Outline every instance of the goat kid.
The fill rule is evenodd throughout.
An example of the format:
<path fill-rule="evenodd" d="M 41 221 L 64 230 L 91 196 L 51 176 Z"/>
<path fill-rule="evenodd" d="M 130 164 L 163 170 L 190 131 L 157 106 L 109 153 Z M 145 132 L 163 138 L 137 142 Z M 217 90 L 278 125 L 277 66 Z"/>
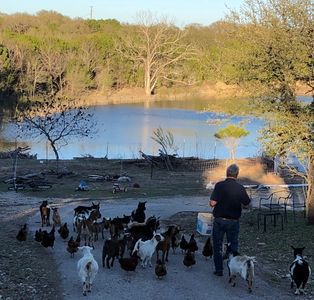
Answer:
<path fill-rule="evenodd" d="M 84 247 L 79 247 L 77 248 L 83 252 L 83 257 L 78 261 L 77 266 L 78 274 L 83 284 L 83 295 L 86 296 L 87 292 L 91 292 L 91 287 L 94 280 L 97 274 L 99 268 L 98 265 L 91 252 L 92 248 L 88 246 L 82 246 Z"/>
<path fill-rule="evenodd" d="M 152 261 L 151 263 L 152 256 L 154 253 L 156 249 L 156 247 L 159 242 L 164 240 L 164 237 L 160 234 L 158 234 L 154 233 L 153 238 L 149 240 L 145 241 L 142 241 L 142 239 L 139 239 L 136 243 L 132 252 L 132 256 L 137 250 L 138 256 L 139 256 L 141 260 L 141 264 L 144 268 L 149 264 L 150 267 L 152 267 Z"/>
<path fill-rule="evenodd" d="M 61 226 L 61 217 L 60 215 L 57 207 L 53 208 L 52 207 L 53 212 L 52 216 L 53 224 L 56 226 Z"/>
<path fill-rule="evenodd" d="M 250 294 L 252 291 L 252 287 L 254 275 L 254 263 L 256 263 L 255 257 L 252 257 L 244 255 L 240 255 L 239 253 L 231 251 L 230 245 L 227 245 L 227 253 L 229 253 L 227 264 L 229 272 L 229 282 L 234 288 L 235 284 L 235 280 L 237 275 L 239 275 L 246 281 L 248 285 L 248 290 Z"/>
<path fill-rule="evenodd" d="M 302 254 L 305 247 L 299 248 L 294 248 L 292 245 L 291 247 L 294 251 L 294 260 L 291 264 L 289 270 L 291 282 L 291 288 L 293 288 L 295 282 L 296 286 L 295 295 L 304 294 L 304 292 L 305 286 L 308 281 L 308 280 L 311 275 L 311 269 L 307 261 L 305 261 Z"/>
<path fill-rule="evenodd" d="M 44 225 L 49 226 L 50 226 L 50 208 L 47 200 L 44 200 L 40 206 L 39 210 L 40 210 L 41 218 L 42 228 Z"/>

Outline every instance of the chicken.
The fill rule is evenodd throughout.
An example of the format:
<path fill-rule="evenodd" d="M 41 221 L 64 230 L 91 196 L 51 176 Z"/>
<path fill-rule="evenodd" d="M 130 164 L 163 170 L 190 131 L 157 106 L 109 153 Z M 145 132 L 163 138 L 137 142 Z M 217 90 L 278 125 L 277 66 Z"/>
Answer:
<path fill-rule="evenodd" d="M 191 252 L 189 248 L 184 256 L 183 263 L 186 267 L 192 267 L 192 265 L 196 264 L 195 256 L 194 252 Z"/>
<path fill-rule="evenodd" d="M 72 235 L 70 239 L 68 242 L 67 250 L 70 254 L 71 257 L 74 257 L 74 253 L 78 251 L 78 247 L 80 246 L 80 239 L 79 235 L 75 241 L 74 240 Z"/>
<path fill-rule="evenodd" d="M 190 238 L 190 240 L 188 244 L 188 249 L 192 252 L 194 252 L 198 250 L 198 246 L 196 241 L 194 237 L 196 235 L 192 234 Z"/>
<path fill-rule="evenodd" d="M 35 235 L 35 241 L 40 242 L 42 241 L 43 237 L 43 230 L 42 232 L 41 228 L 38 230 L 36 230 Z"/>
<path fill-rule="evenodd" d="M 50 247 L 53 248 L 55 239 L 55 228 L 54 224 L 50 232 L 48 234 L 47 231 L 43 231 L 43 238 L 41 242 L 42 245 L 46 248 Z"/>
<path fill-rule="evenodd" d="M 119 258 L 120 267 L 124 270 L 128 272 L 129 271 L 135 271 L 136 268 L 138 264 L 138 259 L 139 259 L 137 255 L 137 251 L 135 251 L 135 252 L 131 257 L 127 258 Z"/>
<path fill-rule="evenodd" d="M 182 251 L 186 252 L 188 248 L 188 243 L 185 238 L 184 235 L 182 235 L 181 240 L 179 245 L 182 250 Z"/>
<path fill-rule="evenodd" d="M 20 241 L 26 241 L 27 237 L 27 224 L 24 224 L 22 228 L 19 231 L 16 237 L 17 240 Z"/>
<path fill-rule="evenodd" d="M 67 226 L 67 223 L 63 223 L 65 224 L 63 225 L 58 229 L 58 233 L 59 233 L 62 239 L 67 239 L 69 235 L 69 230 Z"/>
<path fill-rule="evenodd" d="M 212 238 L 208 237 L 204 246 L 203 249 L 202 253 L 205 258 L 207 259 L 208 257 L 212 258 L 213 252 L 213 248 L 211 243 L 211 239 Z"/>
<path fill-rule="evenodd" d="M 158 258 L 155 268 L 155 273 L 158 279 L 160 279 L 167 274 L 166 266 L 165 263 L 161 263 L 163 262 L 159 259 Z"/>

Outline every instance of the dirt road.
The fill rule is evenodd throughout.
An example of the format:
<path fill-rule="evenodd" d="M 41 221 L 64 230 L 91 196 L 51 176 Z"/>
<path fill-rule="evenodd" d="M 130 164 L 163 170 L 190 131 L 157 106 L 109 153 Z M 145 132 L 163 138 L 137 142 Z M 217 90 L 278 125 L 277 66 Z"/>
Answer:
<path fill-rule="evenodd" d="M 217 277 L 213 275 L 213 260 L 205 260 L 202 256 L 200 250 L 196 255 L 197 264 L 188 270 L 183 264 L 183 256 L 178 250 L 176 254 L 170 254 L 167 266 L 168 274 L 163 280 L 156 280 L 153 268 L 143 269 L 140 265 L 134 273 L 128 274 L 120 268 L 119 263 L 116 261 L 112 269 L 103 268 L 101 264 L 101 256 L 103 241 L 101 240 L 95 243 L 94 255 L 99 265 L 99 271 L 93 286 L 92 293 L 86 298 L 95 299 L 170 299 L 244 299 L 295 299 L 290 290 L 279 290 L 275 287 L 268 284 L 260 275 L 259 271 L 263 262 L 257 260 L 256 275 L 252 294 L 248 294 L 245 282 L 241 279 L 237 280 L 237 286 L 233 288 L 229 286 L 226 268 L 224 277 Z M 76 269 L 77 262 L 82 254 L 76 253 L 73 259 L 66 250 L 67 243 L 56 234 L 55 248 L 44 250 L 53 256 L 55 260 L 62 278 L 64 300 L 83 299 L 82 288 Z M 146 209 L 146 216 L 155 215 L 165 219 L 180 211 L 199 211 L 204 212 L 209 211 L 206 197 L 179 197 L 177 198 L 147 199 Z M 101 214 L 106 217 L 114 217 L 129 214 L 137 205 L 137 199 L 124 199 L 122 200 L 101 200 Z M 73 209 L 78 203 L 73 203 L 65 205 L 61 202 L 56 202 L 55 205 L 59 205 L 62 221 L 72 225 L 73 215 Z M 30 229 L 34 232 L 40 225 L 40 216 L 37 212 L 29 220 Z M 74 234 L 71 225 L 71 234 Z M 51 273 L 57 270 L 51 269 Z M 91 201 L 87 201 L 88 206 Z"/>

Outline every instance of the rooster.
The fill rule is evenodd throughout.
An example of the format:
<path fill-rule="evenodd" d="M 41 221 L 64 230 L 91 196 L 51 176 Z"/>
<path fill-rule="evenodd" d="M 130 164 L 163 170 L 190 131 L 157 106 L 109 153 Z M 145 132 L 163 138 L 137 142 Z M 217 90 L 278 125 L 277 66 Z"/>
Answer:
<path fill-rule="evenodd" d="M 16 237 L 17 240 L 20 241 L 26 241 L 27 237 L 27 224 L 24 224 L 24 225 L 19 231 Z"/>

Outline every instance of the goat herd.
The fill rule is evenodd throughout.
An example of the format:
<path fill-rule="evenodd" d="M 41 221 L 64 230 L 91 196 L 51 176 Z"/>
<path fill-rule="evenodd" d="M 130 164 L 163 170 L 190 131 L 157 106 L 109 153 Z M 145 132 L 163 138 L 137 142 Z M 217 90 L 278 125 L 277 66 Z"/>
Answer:
<path fill-rule="evenodd" d="M 91 292 L 91 286 L 98 271 L 98 264 L 91 252 L 94 248 L 94 242 L 98 240 L 100 234 L 105 240 L 105 229 L 111 236 L 104 241 L 102 252 L 102 266 L 110 269 L 114 264 L 114 260 L 117 258 L 122 269 L 128 272 L 135 270 L 140 260 L 142 268 L 152 267 L 152 255 L 156 253 L 155 275 L 159 280 L 167 274 L 166 262 L 171 248 L 174 254 L 179 247 L 183 254 L 183 264 L 190 269 L 195 263 L 195 252 L 199 249 L 193 232 L 187 241 L 184 235 L 180 233 L 181 229 L 178 225 L 169 225 L 165 231 L 160 234 L 160 219 L 154 216 L 146 217 L 145 213 L 146 207 L 146 202 L 139 202 L 137 208 L 128 216 L 107 219 L 103 217 L 101 221 L 96 221 L 102 217 L 100 211 L 100 203 L 89 206 L 79 206 L 74 209 L 73 230 L 76 235 L 70 236 L 70 231 L 67 223 L 61 223 L 61 218 L 57 207 L 51 208 L 46 200 L 40 206 L 41 227 L 50 226 L 50 212 L 52 208 L 52 228 L 49 232 L 40 228 L 35 233 L 35 240 L 45 247 L 53 248 L 55 239 L 55 228 L 59 227 L 58 232 L 61 238 L 68 241 L 66 250 L 70 253 L 71 258 L 80 249 L 84 256 L 77 263 L 78 274 L 83 284 L 83 296 L 87 295 L 87 292 Z M 249 292 L 252 291 L 255 258 L 231 252 L 227 243 L 224 257 L 228 258 L 227 264 L 229 272 L 229 283 L 234 287 L 237 274 L 247 282 Z M 304 248 L 293 248 L 294 252 L 294 259 L 289 268 L 291 281 L 291 288 L 296 284 L 295 294 L 304 293 L 304 289 L 312 271 L 302 255 Z M 202 254 L 205 258 L 212 257 L 213 251 L 210 237 L 208 237 L 202 249 Z M 27 237 L 27 224 L 20 229 L 16 237 L 20 241 L 25 241 Z M 124 256 L 127 251 L 128 255 Z"/>

